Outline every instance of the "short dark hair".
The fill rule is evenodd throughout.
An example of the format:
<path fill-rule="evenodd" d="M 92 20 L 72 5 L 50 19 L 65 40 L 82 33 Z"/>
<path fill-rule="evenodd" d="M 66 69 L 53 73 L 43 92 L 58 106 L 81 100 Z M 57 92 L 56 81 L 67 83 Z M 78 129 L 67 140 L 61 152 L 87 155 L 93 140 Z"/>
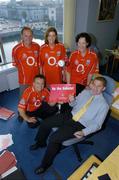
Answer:
<path fill-rule="evenodd" d="M 45 43 L 48 44 L 49 42 L 48 41 L 48 37 L 50 32 L 54 32 L 56 36 L 55 43 L 56 43 L 60 42 L 58 41 L 58 37 L 57 30 L 53 27 L 49 27 L 46 32 L 45 35 Z"/>
<path fill-rule="evenodd" d="M 93 79 L 95 80 L 92 81 L 98 80 L 102 82 L 104 87 L 106 87 L 107 83 L 107 81 L 103 76 L 99 76 Z"/>
<path fill-rule="evenodd" d="M 85 32 L 81 32 L 83 33 L 77 34 L 77 36 L 75 38 L 76 43 L 78 43 L 79 39 L 81 38 L 85 38 L 86 42 L 88 43 L 87 48 L 91 45 L 91 38 L 89 34 Z"/>
<path fill-rule="evenodd" d="M 33 36 L 33 32 L 31 28 L 27 26 L 24 26 L 21 31 L 21 35 L 23 35 L 23 33 L 25 30 L 29 30 L 32 34 Z"/>
<path fill-rule="evenodd" d="M 34 81 L 38 78 L 45 80 L 44 81 L 44 88 L 46 85 L 46 79 L 44 75 L 43 74 L 39 74 L 35 76 L 33 81 Z"/>

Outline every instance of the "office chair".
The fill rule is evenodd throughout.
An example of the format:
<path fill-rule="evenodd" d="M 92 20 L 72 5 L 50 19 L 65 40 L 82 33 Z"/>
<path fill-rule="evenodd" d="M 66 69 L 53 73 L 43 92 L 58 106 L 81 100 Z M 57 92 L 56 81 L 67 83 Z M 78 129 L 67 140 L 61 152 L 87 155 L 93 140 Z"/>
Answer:
<path fill-rule="evenodd" d="M 80 162 L 82 161 L 82 157 L 81 157 L 78 145 L 79 143 L 82 144 L 86 144 L 93 145 L 94 143 L 95 142 L 91 141 L 87 139 L 92 135 L 89 135 L 89 136 L 81 138 L 81 139 L 76 138 L 72 138 L 63 142 L 62 145 L 66 147 L 71 146 L 71 144 L 74 150 L 74 153 L 75 151 L 77 157 Z M 103 76 L 107 81 L 107 85 L 105 91 L 103 93 L 104 97 L 106 100 L 109 106 L 110 107 L 112 103 L 113 98 L 112 93 L 113 93 L 116 86 L 116 83 L 111 77 L 107 76 Z M 109 115 L 110 113 L 110 111 L 107 115 L 106 120 Z"/>

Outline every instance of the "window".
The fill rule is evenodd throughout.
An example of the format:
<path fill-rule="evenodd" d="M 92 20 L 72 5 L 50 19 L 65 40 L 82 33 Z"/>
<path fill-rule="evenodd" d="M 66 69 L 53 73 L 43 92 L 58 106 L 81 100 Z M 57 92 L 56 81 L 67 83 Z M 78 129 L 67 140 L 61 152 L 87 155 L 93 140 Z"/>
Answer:
<path fill-rule="evenodd" d="M 64 0 L 13 0 L 0 0 L 0 37 L 2 38 L 3 50 L 4 48 L 3 57 L 0 53 L 1 58 L 0 59 L 0 64 L 10 63 L 12 60 L 12 55 L 11 57 L 12 52 L 12 48 L 20 41 L 20 32 L 23 26 L 28 26 L 32 28 L 34 33 L 34 41 L 38 42 L 41 45 L 43 42 L 44 37 L 44 33 L 48 27 L 49 26 L 55 26 L 58 32 L 60 42 L 61 41 L 63 41 L 63 13 L 64 3 L 63 5 Z"/>
<path fill-rule="evenodd" d="M 4 64 L 5 60 L 4 54 L 3 45 L 0 39 L 0 65 Z"/>

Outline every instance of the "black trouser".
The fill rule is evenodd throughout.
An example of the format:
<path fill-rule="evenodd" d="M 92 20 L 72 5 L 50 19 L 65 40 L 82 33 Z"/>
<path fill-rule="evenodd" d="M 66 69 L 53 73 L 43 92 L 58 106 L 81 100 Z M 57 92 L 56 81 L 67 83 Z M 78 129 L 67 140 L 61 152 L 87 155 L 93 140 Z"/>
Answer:
<path fill-rule="evenodd" d="M 85 86 L 80 84 L 76 84 L 76 96 L 83 90 L 85 89 Z"/>
<path fill-rule="evenodd" d="M 42 105 L 35 111 L 29 112 L 31 111 L 27 111 L 26 114 L 31 117 L 36 117 L 36 119 L 39 118 L 43 119 L 43 120 L 53 115 L 58 111 L 58 107 L 56 106 L 51 106 L 47 103 L 46 102 L 42 102 Z M 34 125 L 34 123 L 30 123 L 28 122 L 29 127 L 31 127 L 31 128 L 35 126 L 37 122 L 37 124 L 41 124 L 37 121 Z"/>
<path fill-rule="evenodd" d="M 77 131 L 83 130 L 84 126 L 78 122 L 75 122 L 72 118 L 71 112 L 67 112 L 65 113 L 58 114 L 46 119 L 45 121 L 41 123 L 38 133 L 36 137 L 37 142 L 42 145 L 46 144 L 46 141 L 53 127 L 58 127 L 58 130 L 53 133 L 52 134 L 49 139 L 49 141 L 48 146 L 41 164 L 41 166 L 45 168 L 49 167 L 52 163 L 55 157 L 60 150 L 61 148 L 62 142 L 71 138 L 75 137 L 73 134 Z"/>

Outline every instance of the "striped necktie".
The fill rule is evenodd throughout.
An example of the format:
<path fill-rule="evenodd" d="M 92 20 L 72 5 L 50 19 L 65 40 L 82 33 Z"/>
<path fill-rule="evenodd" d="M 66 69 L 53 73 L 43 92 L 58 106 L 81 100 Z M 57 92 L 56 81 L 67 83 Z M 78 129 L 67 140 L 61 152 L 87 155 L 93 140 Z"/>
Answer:
<path fill-rule="evenodd" d="M 81 118 L 88 108 L 92 101 L 94 97 L 95 96 L 91 96 L 89 99 L 79 111 L 74 115 L 72 119 L 75 121 L 77 121 Z"/>

